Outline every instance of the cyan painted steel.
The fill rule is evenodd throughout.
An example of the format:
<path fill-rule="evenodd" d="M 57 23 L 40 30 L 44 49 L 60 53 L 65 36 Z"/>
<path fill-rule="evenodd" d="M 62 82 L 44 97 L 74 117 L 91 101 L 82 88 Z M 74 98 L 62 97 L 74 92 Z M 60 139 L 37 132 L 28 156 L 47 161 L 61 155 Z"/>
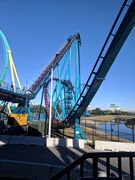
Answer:
<path fill-rule="evenodd" d="M 8 55 L 8 51 L 10 48 L 6 38 L 2 31 L 0 29 L 0 38 L 2 42 L 4 48 L 5 56 L 5 64 L 3 69 L 0 75 L 0 84 L 3 82 L 7 72 L 9 62 Z"/>

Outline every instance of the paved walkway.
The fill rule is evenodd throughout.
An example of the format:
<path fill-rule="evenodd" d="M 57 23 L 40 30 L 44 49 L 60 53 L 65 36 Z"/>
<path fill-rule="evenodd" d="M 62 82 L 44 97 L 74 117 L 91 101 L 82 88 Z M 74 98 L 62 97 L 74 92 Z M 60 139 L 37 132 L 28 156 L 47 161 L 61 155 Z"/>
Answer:
<path fill-rule="evenodd" d="M 10 177 L 14 177 L 18 179 L 19 180 L 19 178 L 25 178 L 35 180 L 48 180 L 50 176 L 51 176 L 62 169 L 64 167 L 72 162 L 83 154 L 89 152 L 91 152 L 96 151 L 88 146 L 87 147 L 86 145 L 84 149 L 70 148 L 59 147 L 51 148 L 47 148 L 42 146 L 10 145 L 3 145 L 5 146 L 0 146 L 0 180 L 2 176 Z M 122 166 L 123 172 L 126 176 L 129 172 L 129 163 L 126 158 L 122 158 Z M 84 166 L 86 175 L 90 175 L 90 171 L 92 168 L 92 162 L 90 158 L 89 160 L 85 162 Z M 114 157 L 112 160 L 111 158 L 111 172 L 117 172 L 117 161 Z M 100 171 L 102 170 L 106 171 L 106 166 L 105 159 L 100 159 L 99 161 L 99 165 L 98 167 Z M 78 169 L 76 168 L 73 172 L 74 178 L 79 173 Z M 134 162 L 135 164 L 135 160 L 134 158 Z"/>
<path fill-rule="evenodd" d="M 87 152 L 91 152 L 95 150 L 87 146 L 83 149 L 67 148 L 58 147 L 52 148 L 48 148 L 40 146 L 34 146 L 14 145 L 6 145 L 0 147 L 0 176 L 8 176 L 21 178 L 40 179 L 49 179 L 49 177 L 53 174 L 57 172 L 68 164 L 72 162 L 83 154 Z"/>

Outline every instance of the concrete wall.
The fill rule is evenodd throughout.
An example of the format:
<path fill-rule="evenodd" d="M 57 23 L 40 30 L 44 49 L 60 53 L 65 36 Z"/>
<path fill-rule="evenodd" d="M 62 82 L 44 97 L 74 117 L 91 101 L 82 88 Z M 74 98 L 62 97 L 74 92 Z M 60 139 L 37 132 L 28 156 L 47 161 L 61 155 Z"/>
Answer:
<path fill-rule="evenodd" d="M 82 139 L 71 139 L 57 138 L 47 138 L 46 142 L 46 146 L 49 147 L 61 146 L 62 147 L 73 147 L 84 148 L 84 142 L 86 142 Z"/>
<path fill-rule="evenodd" d="M 135 143 L 127 143 L 119 142 L 105 141 L 95 141 L 95 149 L 98 150 L 102 150 L 117 151 L 129 151 L 127 152 L 131 151 L 135 151 Z"/>
<path fill-rule="evenodd" d="M 82 139 L 72 139 L 56 138 L 47 138 L 47 139 L 44 137 L 27 136 L 22 136 L 8 135 L 0 135 L 0 145 L 11 144 L 15 144 L 32 145 L 38 145 L 45 146 L 45 143 L 47 147 L 53 147 L 57 146 L 64 147 L 71 147 L 84 148 L 84 143 L 86 142 Z"/>

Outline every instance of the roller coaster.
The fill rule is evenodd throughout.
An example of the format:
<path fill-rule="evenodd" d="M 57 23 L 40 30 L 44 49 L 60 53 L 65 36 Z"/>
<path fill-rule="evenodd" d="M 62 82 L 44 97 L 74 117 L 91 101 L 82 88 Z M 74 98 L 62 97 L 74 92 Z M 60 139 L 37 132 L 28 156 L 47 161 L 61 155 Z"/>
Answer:
<path fill-rule="evenodd" d="M 0 75 L 0 100 L 3 104 L 2 112 L 5 108 L 10 102 L 19 104 L 14 111 L 9 113 L 9 116 L 15 118 L 19 124 L 24 113 L 27 117 L 28 121 L 32 121 L 32 116 L 30 110 L 30 101 L 36 97 L 40 90 L 42 90 L 41 101 L 41 107 L 44 99 L 45 105 L 45 109 L 48 116 L 50 111 L 50 100 L 52 97 L 52 111 L 53 121 L 59 123 L 74 125 L 74 138 L 86 138 L 80 127 L 80 118 L 83 113 L 96 94 L 100 86 L 104 80 L 115 59 L 127 38 L 134 26 L 135 22 L 135 0 L 129 3 L 128 0 L 125 0 L 121 7 L 119 12 L 105 41 L 93 68 L 84 87 L 81 87 L 80 68 L 80 51 L 81 41 L 80 34 L 78 33 L 68 38 L 65 44 L 50 62 L 47 67 L 45 67 L 43 71 L 35 81 L 28 89 L 22 88 L 15 66 L 11 52 L 10 47 L 6 38 L 2 31 L 0 31 L 0 38 L 2 42 L 4 48 L 5 58 L 5 65 Z M 11 82 L 12 83 L 8 84 L 4 82 L 8 67 L 10 67 L 11 77 Z M 50 93 L 50 86 L 52 80 L 53 82 L 52 95 Z M 18 121 L 17 119 L 18 115 L 22 115 Z M 13 116 L 13 114 L 17 114 L 17 116 Z M 25 120 L 25 125 L 27 124 Z"/>

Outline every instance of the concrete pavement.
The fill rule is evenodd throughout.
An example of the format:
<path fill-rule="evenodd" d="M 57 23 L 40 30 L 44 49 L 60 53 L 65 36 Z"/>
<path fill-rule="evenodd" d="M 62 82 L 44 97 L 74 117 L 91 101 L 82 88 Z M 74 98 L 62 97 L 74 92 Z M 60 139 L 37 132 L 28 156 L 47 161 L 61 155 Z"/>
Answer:
<path fill-rule="evenodd" d="M 43 179 L 49 179 L 49 177 L 53 174 L 57 172 L 68 164 L 72 162 L 83 154 L 87 152 L 94 151 L 94 150 L 88 147 L 86 147 L 82 150 L 83 149 L 67 148 L 58 147 L 54 148 L 48 148 L 41 146 L 35 146 L 15 145 L 3 145 L 5 146 L 0 146 L 0 176 L 14 177 L 21 178 L 26 178 L 42 180 Z"/>
<path fill-rule="evenodd" d="M 25 178 L 35 180 L 48 180 L 50 176 L 51 176 L 60 170 L 64 167 L 72 162 L 83 154 L 87 152 L 91 152 L 95 151 L 95 150 L 87 146 L 83 149 L 71 148 L 58 147 L 48 148 L 42 146 L 10 145 L 3 145 L 5 146 L 0 146 L 0 178 L 4 176 L 9 177 L 14 177 L 18 179 L 19 180 L 19 178 Z M 89 160 L 85 162 L 84 166 L 85 170 L 85 175 L 91 175 L 92 165 L 92 161 L 90 158 Z M 123 158 L 122 161 L 123 174 L 126 175 L 129 173 L 129 163 L 127 159 L 128 158 Z M 106 170 L 106 166 L 105 159 L 100 159 L 99 161 L 99 165 L 98 167 L 100 171 L 104 171 Z M 117 161 L 114 157 L 112 160 L 111 158 L 111 172 L 117 172 Z M 73 179 L 77 178 L 77 173 L 78 175 L 79 171 L 77 167 L 73 172 L 74 177 Z M 134 163 L 135 165 L 135 161 L 134 159 Z"/>

